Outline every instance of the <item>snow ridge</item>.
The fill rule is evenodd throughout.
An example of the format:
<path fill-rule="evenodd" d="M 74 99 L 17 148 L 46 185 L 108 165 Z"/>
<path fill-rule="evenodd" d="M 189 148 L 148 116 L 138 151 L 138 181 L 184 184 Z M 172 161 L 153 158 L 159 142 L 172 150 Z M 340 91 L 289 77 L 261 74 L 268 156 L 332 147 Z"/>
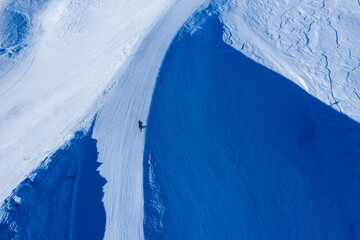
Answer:
<path fill-rule="evenodd" d="M 167 49 L 178 31 L 184 23 L 204 2 L 200 1 L 178 1 L 173 3 L 166 13 L 153 28 L 147 36 L 138 50 L 138 54 L 136 54 L 123 73 L 119 74 L 118 82 L 106 99 L 94 127 L 94 138 L 98 140 L 99 161 L 103 163 L 99 169 L 101 174 L 108 181 L 104 188 L 104 203 L 106 214 L 106 226 L 105 239 L 144 239 L 143 224 L 144 213 L 143 208 L 144 204 L 143 193 L 143 158 L 145 134 L 137 129 L 137 121 L 141 120 L 146 124 L 156 78 Z"/>

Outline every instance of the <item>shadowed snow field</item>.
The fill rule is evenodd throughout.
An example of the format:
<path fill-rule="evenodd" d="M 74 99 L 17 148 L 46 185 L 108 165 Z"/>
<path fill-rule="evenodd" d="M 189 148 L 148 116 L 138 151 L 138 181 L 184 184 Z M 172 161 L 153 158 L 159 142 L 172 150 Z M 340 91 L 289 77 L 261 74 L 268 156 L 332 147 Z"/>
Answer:
<path fill-rule="evenodd" d="M 151 106 L 146 135 L 146 146 L 144 155 L 145 235 L 147 239 L 335 239 L 358 239 L 360 230 L 359 224 L 360 210 L 358 202 L 360 195 L 359 183 L 360 125 L 354 121 L 313 97 L 298 86 L 280 75 L 258 64 L 222 42 L 223 26 L 216 18 L 210 17 L 199 31 L 191 35 L 183 31 L 172 44 L 164 60 L 157 82 Z"/>

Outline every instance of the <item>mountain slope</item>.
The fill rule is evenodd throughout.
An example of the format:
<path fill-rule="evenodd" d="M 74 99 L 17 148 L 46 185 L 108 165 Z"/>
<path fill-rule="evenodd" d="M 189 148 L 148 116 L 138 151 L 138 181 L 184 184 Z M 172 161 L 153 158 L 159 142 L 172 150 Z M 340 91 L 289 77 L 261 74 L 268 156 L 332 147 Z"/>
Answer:
<path fill-rule="evenodd" d="M 335 0 L 325 1 L 302 0 L 298 1 L 276 0 L 256 0 L 252 1 L 240 0 L 230 0 L 224 9 L 221 18 L 227 27 L 223 39 L 229 44 L 254 60 L 268 67 L 295 82 L 311 94 L 332 107 L 358 121 L 360 120 L 359 106 L 360 102 L 360 84 L 358 80 L 360 76 L 360 51 L 359 47 L 360 31 L 360 6 L 359 2 L 350 0 L 340 1 Z"/>

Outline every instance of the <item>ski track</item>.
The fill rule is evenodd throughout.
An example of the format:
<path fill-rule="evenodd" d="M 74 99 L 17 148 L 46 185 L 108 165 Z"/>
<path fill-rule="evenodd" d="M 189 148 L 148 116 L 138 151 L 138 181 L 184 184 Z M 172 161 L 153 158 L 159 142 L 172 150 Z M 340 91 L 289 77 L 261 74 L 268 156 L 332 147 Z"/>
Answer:
<path fill-rule="evenodd" d="M 141 133 L 137 127 L 137 123 L 139 119 L 146 123 L 155 82 L 163 57 L 174 36 L 186 20 L 196 9 L 200 7 L 203 1 L 179 1 L 174 3 L 163 18 L 159 22 L 145 40 L 139 50 L 139 54 L 134 57 L 125 73 L 120 76 L 120 81 L 105 102 L 94 128 L 94 138 L 98 140 L 99 161 L 103 163 L 100 168 L 100 172 L 108 181 L 104 188 L 105 195 L 103 199 L 106 213 L 106 226 L 105 239 L 143 239 L 143 157 L 145 133 L 146 127 Z"/>

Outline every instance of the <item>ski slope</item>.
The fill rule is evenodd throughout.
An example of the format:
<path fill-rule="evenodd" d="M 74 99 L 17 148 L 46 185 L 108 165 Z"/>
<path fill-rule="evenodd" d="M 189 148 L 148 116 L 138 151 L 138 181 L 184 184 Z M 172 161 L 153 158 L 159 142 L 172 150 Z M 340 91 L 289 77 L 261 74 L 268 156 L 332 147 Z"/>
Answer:
<path fill-rule="evenodd" d="M 18 19 L 23 28 L 14 27 L 16 41 L 8 46 L 2 62 L 3 70 L 0 85 L 0 202 L 4 201 L 10 194 L 40 163 L 73 138 L 75 131 L 88 129 L 95 113 L 99 111 L 98 119 L 94 128 L 94 137 L 98 141 L 99 161 L 103 163 L 100 172 L 106 180 L 104 202 L 106 213 L 106 228 L 105 239 L 143 239 L 143 229 L 142 160 L 144 135 L 139 133 L 136 125 L 138 118 L 146 121 L 154 84 L 163 57 L 172 39 L 185 21 L 205 1 L 171 1 L 167 0 L 147 1 L 93 1 L 77 0 L 49 1 L 43 5 L 42 11 L 33 11 L 31 18 L 27 11 L 27 1 L 18 0 L 11 7 L 22 14 Z M 22 46 L 16 55 L 9 54 L 16 46 Z M 57 179 L 63 179 L 63 171 L 55 171 Z M 56 182 L 50 182 L 49 186 L 56 187 Z M 82 158 L 74 155 L 74 161 Z M 25 18 L 31 19 L 24 23 Z M 9 62 L 13 63 L 9 69 Z M 5 3 L 3 10 L 7 7 Z"/>
<path fill-rule="evenodd" d="M 137 121 L 141 120 L 146 124 L 156 78 L 166 51 L 176 33 L 191 14 L 202 5 L 202 1 L 179 1 L 172 5 L 150 34 L 146 38 L 139 49 L 140 54 L 136 55 L 125 72 L 121 76 L 118 84 L 108 97 L 99 113 L 94 129 L 93 137 L 98 140 L 99 161 L 103 163 L 99 169 L 102 176 L 106 178 L 108 182 L 104 187 L 104 196 L 103 200 L 106 213 L 106 226 L 105 239 L 143 239 L 143 210 L 143 158 L 145 133 L 138 130 Z"/>
<path fill-rule="evenodd" d="M 46 9 L 34 17 L 33 26 L 27 30 L 35 35 L 34 39 L 29 40 L 27 46 L 22 55 L 17 57 L 16 65 L 0 80 L 0 150 L 0 201 L 1 203 L 29 172 L 38 166 L 41 161 L 52 153 L 72 137 L 75 130 L 89 127 L 88 119 L 92 118 L 103 97 L 116 82 L 115 75 L 125 68 L 145 37 L 151 30 L 155 24 L 175 1 L 162 0 L 152 1 L 105 1 L 65 0 L 48 2 Z M 177 21 L 184 21 L 192 12 L 184 12 L 185 16 Z M 200 6 L 196 1 L 195 6 Z M 170 40 L 172 35 L 167 35 Z"/>
<path fill-rule="evenodd" d="M 31 173 L 59 151 L 73 141 L 75 132 L 80 130 L 86 133 L 97 113 L 95 123 L 90 140 L 93 152 L 98 152 L 97 161 L 101 163 L 100 174 L 105 180 L 103 201 L 106 214 L 105 239 L 143 239 L 144 198 L 143 187 L 143 160 L 145 133 L 137 130 L 137 121 L 142 120 L 146 125 L 156 79 L 167 49 L 180 28 L 185 22 L 192 35 L 202 29 L 201 24 L 196 25 L 188 19 L 199 7 L 210 2 L 203 0 L 136 0 L 92 0 L 50 0 L 46 1 L 8 0 L 0 3 L 0 118 L 0 203 L 10 196 L 21 202 L 18 196 L 13 196 L 12 192 Z M 360 6 L 356 1 L 318 1 L 302 0 L 295 3 L 287 0 L 228 0 L 219 2 L 220 19 L 224 25 L 223 41 L 257 62 L 277 72 L 296 83 L 309 93 L 335 109 L 359 122 L 360 87 L 358 81 L 360 74 L 360 52 L 359 48 Z M 67 183 L 58 187 L 77 193 L 77 188 Z M 62 165 L 56 173 L 57 179 L 64 179 L 60 174 L 69 173 Z M 51 210 L 52 199 L 48 201 L 39 211 Z M 67 170 L 76 168 L 77 164 L 66 158 L 63 162 L 72 166 Z M 44 189 L 57 187 L 57 180 L 49 183 Z M 76 205 L 69 196 L 65 196 L 68 206 Z M 81 161 L 82 153 L 74 157 L 74 161 Z M 80 179 L 80 186 L 85 186 L 84 179 Z M 82 196 L 73 201 L 85 200 Z M 25 205 L 32 200 L 22 201 Z"/>
<path fill-rule="evenodd" d="M 344 0 L 346 1 L 331 0 L 327 1 L 323 0 L 302 0 L 298 1 L 278 0 L 256 0 L 252 1 L 242 0 L 230 0 L 223 10 L 221 18 L 226 26 L 226 30 L 223 40 L 249 57 L 295 82 L 311 94 L 332 107 L 358 121 L 360 120 L 360 84 L 358 80 L 360 76 L 360 51 L 359 47 L 360 31 L 360 1 Z"/>

